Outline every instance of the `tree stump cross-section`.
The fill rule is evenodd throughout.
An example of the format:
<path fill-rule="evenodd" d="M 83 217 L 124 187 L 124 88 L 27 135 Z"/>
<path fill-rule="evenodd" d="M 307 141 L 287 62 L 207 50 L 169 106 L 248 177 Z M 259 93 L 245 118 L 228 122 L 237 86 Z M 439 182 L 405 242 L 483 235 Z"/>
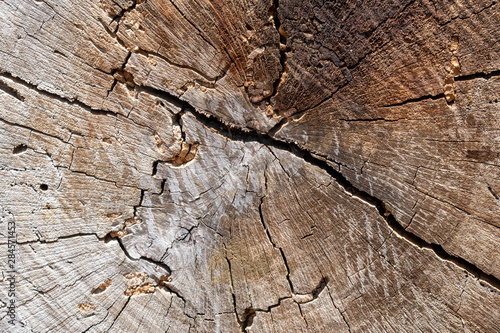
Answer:
<path fill-rule="evenodd" d="M 461 1 L 429 1 L 164 0 L 0 0 L 0 182 L 4 190 L 0 200 L 0 330 L 8 332 L 500 332 L 500 45 L 500 8 L 495 0 Z"/>

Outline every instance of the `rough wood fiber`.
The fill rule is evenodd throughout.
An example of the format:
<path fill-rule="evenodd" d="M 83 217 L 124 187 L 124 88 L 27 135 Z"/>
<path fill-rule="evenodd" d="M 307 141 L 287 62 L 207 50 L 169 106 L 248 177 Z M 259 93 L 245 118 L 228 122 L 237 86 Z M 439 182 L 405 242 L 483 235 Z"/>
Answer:
<path fill-rule="evenodd" d="M 0 185 L 4 190 L 0 200 L 0 330 L 10 332 L 500 332 L 500 210 L 499 15 L 497 1 L 255 1 L 127 0 L 60 1 L 0 0 Z M 16 224 L 16 325 L 9 323 L 8 225 Z"/>

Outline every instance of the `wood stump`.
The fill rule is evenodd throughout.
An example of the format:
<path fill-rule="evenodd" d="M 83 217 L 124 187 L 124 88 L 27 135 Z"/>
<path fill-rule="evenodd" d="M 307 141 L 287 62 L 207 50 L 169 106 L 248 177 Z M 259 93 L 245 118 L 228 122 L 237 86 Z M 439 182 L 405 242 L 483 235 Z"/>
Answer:
<path fill-rule="evenodd" d="M 408 1 L 188 0 L 0 0 L 0 183 L 3 189 L 0 199 L 0 330 L 6 332 L 496 332 L 500 330 L 500 6 L 495 0 Z"/>

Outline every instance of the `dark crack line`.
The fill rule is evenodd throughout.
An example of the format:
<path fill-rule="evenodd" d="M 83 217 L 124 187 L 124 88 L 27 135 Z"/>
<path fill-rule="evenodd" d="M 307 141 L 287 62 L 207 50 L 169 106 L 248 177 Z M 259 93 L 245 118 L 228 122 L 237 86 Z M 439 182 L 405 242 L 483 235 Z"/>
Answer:
<path fill-rule="evenodd" d="M 351 332 L 351 329 L 349 324 L 345 317 L 343 312 L 339 309 L 335 303 L 330 290 L 328 287 L 328 285 L 325 286 L 328 292 L 328 294 L 332 303 L 333 307 L 338 311 L 342 319 L 346 325 L 348 329 L 348 332 Z"/>
<path fill-rule="evenodd" d="M 133 218 L 137 220 L 137 221 L 141 221 L 141 220 L 138 216 L 138 211 L 137 213 L 138 208 L 142 207 L 144 199 L 145 191 L 146 190 L 141 189 L 141 192 L 139 201 L 138 205 L 134 206 L 133 207 Z"/>
<path fill-rule="evenodd" d="M 127 65 L 128 62 L 132 54 L 133 53 L 129 51 L 121 66 L 113 71 L 112 74 L 114 78 L 113 82 L 111 86 L 107 91 L 106 96 L 106 98 L 108 98 L 110 93 L 114 90 L 115 87 L 118 82 L 118 79 L 114 76 L 118 73 L 123 71 Z"/>
<path fill-rule="evenodd" d="M 345 317 L 343 312 L 341 312 L 337 307 L 337 309 L 339 312 L 344 322 L 347 326 L 348 330 L 348 332 L 351 332 L 351 329 L 349 324 Z M 335 304 L 334 307 L 336 308 Z"/>
<path fill-rule="evenodd" d="M 183 110 L 187 108 L 191 108 L 189 104 L 178 97 L 171 94 L 165 91 L 146 86 L 136 86 L 137 93 L 141 93 L 142 92 L 166 101 L 167 102 L 177 107 L 181 108 L 181 110 Z"/>
<path fill-rule="evenodd" d="M 270 313 L 273 308 L 277 308 L 277 307 L 281 306 L 282 301 L 289 299 L 293 299 L 292 298 L 291 296 L 287 296 L 278 299 L 278 303 L 268 306 L 267 309 L 254 309 L 255 312 L 261 312 Z"/>
<path fill-rule="evenodd" d="M 19 242 L 15 241 L 17 245 L 24 245 L 38 243 L 42 244 L 46 244 L 55 243 L 61 240 L 67 239 L 78 238 L 76 237 L 94 236 L 99 240 L 103 240 L 103 238 L 101 238 L 96 234 L 98 233 L 90 233 L 81 232 L 83 233 L 72 234 L 70 235 L 60 236 L 55 239 L 51 240 L 40 239 L 29 241 Z M 7 244 L 5 243 L 0 243 L 0 245 Z"/>
<path fill-rule="evenodd" d="M 417 103 L 422 101 L 431 100 L 436 100 L 445 99 L 445 96 L 443 92 L 442 94 L 434 95 L 427 95 L 416 98 L 410 99 L 397 103 L 379 106 L 382 107 L 386 107 L 386 108 L 390 107 L 394 107 L 403 106 L 408 104 Z"/>
<path fill-rule="evenodd" d="M 322 278 L 316 287 L 312 292 L 311 295 L 312 293 L 313 300 L 317 299 L 324 289 L 326 288 L 329 281 L 330 280 L 326 277 L 322 277 Z"/>
<path fill-rule="evenodd" d="M 293 293 L 294 291 L 293 284 L 290 278 L 290 270 L 286 257 L 282 248 L 275 245 L 274 241 L 273 241 L 264 219 L 262 207 L 263 205 L 265 196 L 264 196 L 260 198 L 260 203 L 258 208 L 259 212 L 260 220 L 269 241 L 273 247 L 274 248 L 279 250 L 281 255 L 282 256 L 284 265 L 287 271 L 286 278 L 288 282 L 290 288 L 290 292 Z M 265 185 L 264 187 L 267 194 L 267 176 L 266 174 L 267 170 L 267 166 L 264 172 Z"/>
<path fill-rule="evenodd" d="M 138 0 L 134 0 L 133 4 L 128 7 L 122 7 L 122 9 L 114 18 L 113 16 L 112 22 L 116 22 L 117 23 L 115 33 L 118 31 L 120 22 L 123 17 L 125 14 L 126 13 L 130 12 L 135 9 L 138 4 Z M 117 5 L 121 7 L 118 3 Z M 117 3 L 114 1 L 113 1 L 113 2 Z"/>
<path fill-rule="evenodd" d="M 84 331 L 81 333 L 85 333 L 87 332 L 91 329 L 96 326 L 98 326 L 104 322 L 107 318 L 109 316 L 110 312 L 109 313 L 110 308 L 112 308 L 117 301 L 118 299 L 114 301 L 106 310 L 107 311 L 105 316 L 104 317 L 104 318 L 97 322 L 91 325 Z"/>
<path fill-rule="evenodd" d="M 0 80 L 5 84 L 5 82 L 1 80 L 1 77 L 7 78 L 16 83 L 26 88 L 34 91 L 38 94 L 48 98 L 57 100 L 62 103 L 73 106 L 77 106 L 90 113 L 96 116 L 108 116 L 117 118 L 120 121 L 130 121 L 136 125 L 142 127 L 152 130 L 152 128 L 142 124 L 138 123 L 134 120 L 118 113 L 107 110 L 102 110 L 97 107 L 88 105 L 76 99 L 61 96 L 44 90 L 28 81 L 26 81 L 0 69 Z M 159 96 L 158 90 L 152 89 L 146 87 L 136 86 L 135 90 L 137 93 L 144 92 L 161 99 L 164 99 L 175 106 L 186 105 L 186 103 L 182 102 L 178 98 L 171 95 L 165 95 Z M 34 132 L 57 139 L 74 146 L 69 142 L 73 134 L 84 137 L 87 136 L 74 130 L 72 131 L 67 128 L 64 128 L 70 132 L 70 137 L 66 140 L 63 139 L 51 134 L 43 132 L 25 125 L 10 122 L 1 118 L 0 120 L 10 125 L 28 129 Z M 106 180 L 105 181 L 113 182 L 114 181 Z"/>
<path fill-rule="evenodd" d="M 498 194 L 495 193 L 497 192 L 494 192 L 490 185 L 488 185 L 488 189 L 492 195 L 493 195 L 496 200 L 500 200 L 500 198 Z"/>
<path fill-rule="evenodd" d="M 379 106 L 382 107 L 397 107 L 428 100 L 438 100 L 442 99 L 446 100 L 444 93 L 436 95 L 427 95 L 402 101 L 397 103 Z M 476 73 L 468 75 L 458 76 L 454 77 L 455 82 L 468 81 L 470 80 L 481 79 L 489 80 L 493 77 L 500 76 L 500 71 L 494 71 L 489 73 Z M 365 119 L 368 120 L 386 120 L 381 118 L 379 119 Z M 356 119 L 350 120 L 346 118 L 346 121 L 359 121 Z M 389 119 L 385 121 L 390 121 Z M 362 121 L 363 119 L 358 120 Z"/>
<path fill-rule="evenodd" d="M 476 73 L 468 75 L 459 76 L 455 76 L 454 78 L 455 82 L 465 81 L 477 79 L 483 79 L 488 80 L 494 77 L 500 76 L 500 70 L 496 71 L 494 71 L 487 73 Z"/>
<path fill-rule="evenodd" d="M 243 333 L 244 331 L 245 333 L 244 322 L 245 321 L 240 320 L 237 310 L 237 305 L 235 292 L 233 278 L 232 274 L 231 263 L 228 257 L 227 253 L 227 249 L 224 243 L 225 255 L 225 257 L 228 267 L 230 282 L 230 286 L 234 311 L 236 318 L 237 321 Z"/>
<path fill-rule="evenodd" d="M 121 239 L 117 237 L 107 237 L 104 239 L 109 239 L 109 238 L 113 239 L 117 241 L 121 249 L 127 258 L 132 261 L 137 261 L 135 262 L 142 260 L 148 262 L 161 268 L 166 271 L 168 275 L 171 275 L 172 270 L 171 270 L 169 266 L 162 262 L 158 261 L 152 259 L 147 257 L 141 256 L 137 259 L 133 258 L 129 253 L 123 243 Z"/>
<path fill-rule="evenodd" d="M 22 102 L 24 102 L 25 98 L 15 89 L 11 87 L 4 81 L 0 79 L 0 90 L 6 93 Z"/>
<path fill-rule="evenodd" d="M 130 295 L 127 299 L 127 300 L 124 305 L 120 310 L 117 315 L 114 319 L 111 325 L 108 329 L 108 333 L 115 324 L 117 320 L 129 303 L 131 298 Z"/>
<path fill-rule="evenodd" d="M 280 252 L 283 259 L 284 264 L 287 271 L 286 278 L 289 284 L 290 289 L 292 293 L 294 289 L 293 284 L 290 277 L 290 270 L 286 257 L 282 248 L 278 248 Z"/>
<path fill-rule="evenodd" d="M 105 115 L 116 116 L 119 114 L 109 111 L 101 110 L 95 107 L 91 107 L 76 99 L 72 98 L 63 97 L 59 95 L 52 93 L 48 92 L 29 82 L 15 76 L 7 72 L 0 70 L 0 76 L 7 78 L 14 82 L 27 88 L 35 91 L 39 94 L 48 98 L 57 100 L 62 103 L 71 105 L 75 105 L 95 115 Z"/>
<path fill-rule="evenodd" d="M 142 260 L 152 264 L 159 267 L 165 271 L 167 276 L 171 276 L 172 270 L 168 265 L 161 261 L 155 260 L 151 258 L 142 256 L 138 258 L 133 258 L 128 251 L 122 241 L 120 237 L 116 236 L 112 236 L 112 232 L 109 232 L 105 237 L 101 238 L 94 234 L 100 241 L 104 241 L 106 243 L 113 240 L 117 241 L 120 248 L 126 257 L 131 261 L 137 262 Z M 139 207 L 142 202 L 143 198 L 144 190 L 141 190 L 141 202 L 138 206 L 134 206 L 134 219 L 136 216 L 136 208 Z M 177 294 L 177 293 L 173 291 L 167 287 L 167 289 Z M 72 235 L 71 237 L 79 236 L 77 235 Z M 178 296 L 183 299 L 179 294 Z M 70 237 L 65 237 L 68 238 Z"/>
<path fill-rule="evenodd" d="M 0 118 L 0 122 L 2 122 L 6 124 L 7 125 L 14 127 L 22 128 L 38 134 L 56 139 L 64 143 L 65 144 L 69 144 L 71 145 L 68 138 L 68 142 L 61 138 L 48 133 L 43 132 L 25 125 L 11 122 L 2 118 Z"/>

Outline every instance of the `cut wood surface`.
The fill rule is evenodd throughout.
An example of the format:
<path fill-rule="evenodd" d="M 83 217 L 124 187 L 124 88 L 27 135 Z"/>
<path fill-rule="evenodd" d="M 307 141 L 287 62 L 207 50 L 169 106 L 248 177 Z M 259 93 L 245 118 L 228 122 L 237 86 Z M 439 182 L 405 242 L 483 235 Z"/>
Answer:
<path fill-rule="evenodd" d="M 496 1 L 395 1 L 129 0 L 2 0 L 0 6 L 0 184 L 4 190 L 0 200 L 0 330 L 8 332 L 500 332 L 500 8 Z M 16 225 L 16 249 L 9 252 L 10 228 Z"/>

